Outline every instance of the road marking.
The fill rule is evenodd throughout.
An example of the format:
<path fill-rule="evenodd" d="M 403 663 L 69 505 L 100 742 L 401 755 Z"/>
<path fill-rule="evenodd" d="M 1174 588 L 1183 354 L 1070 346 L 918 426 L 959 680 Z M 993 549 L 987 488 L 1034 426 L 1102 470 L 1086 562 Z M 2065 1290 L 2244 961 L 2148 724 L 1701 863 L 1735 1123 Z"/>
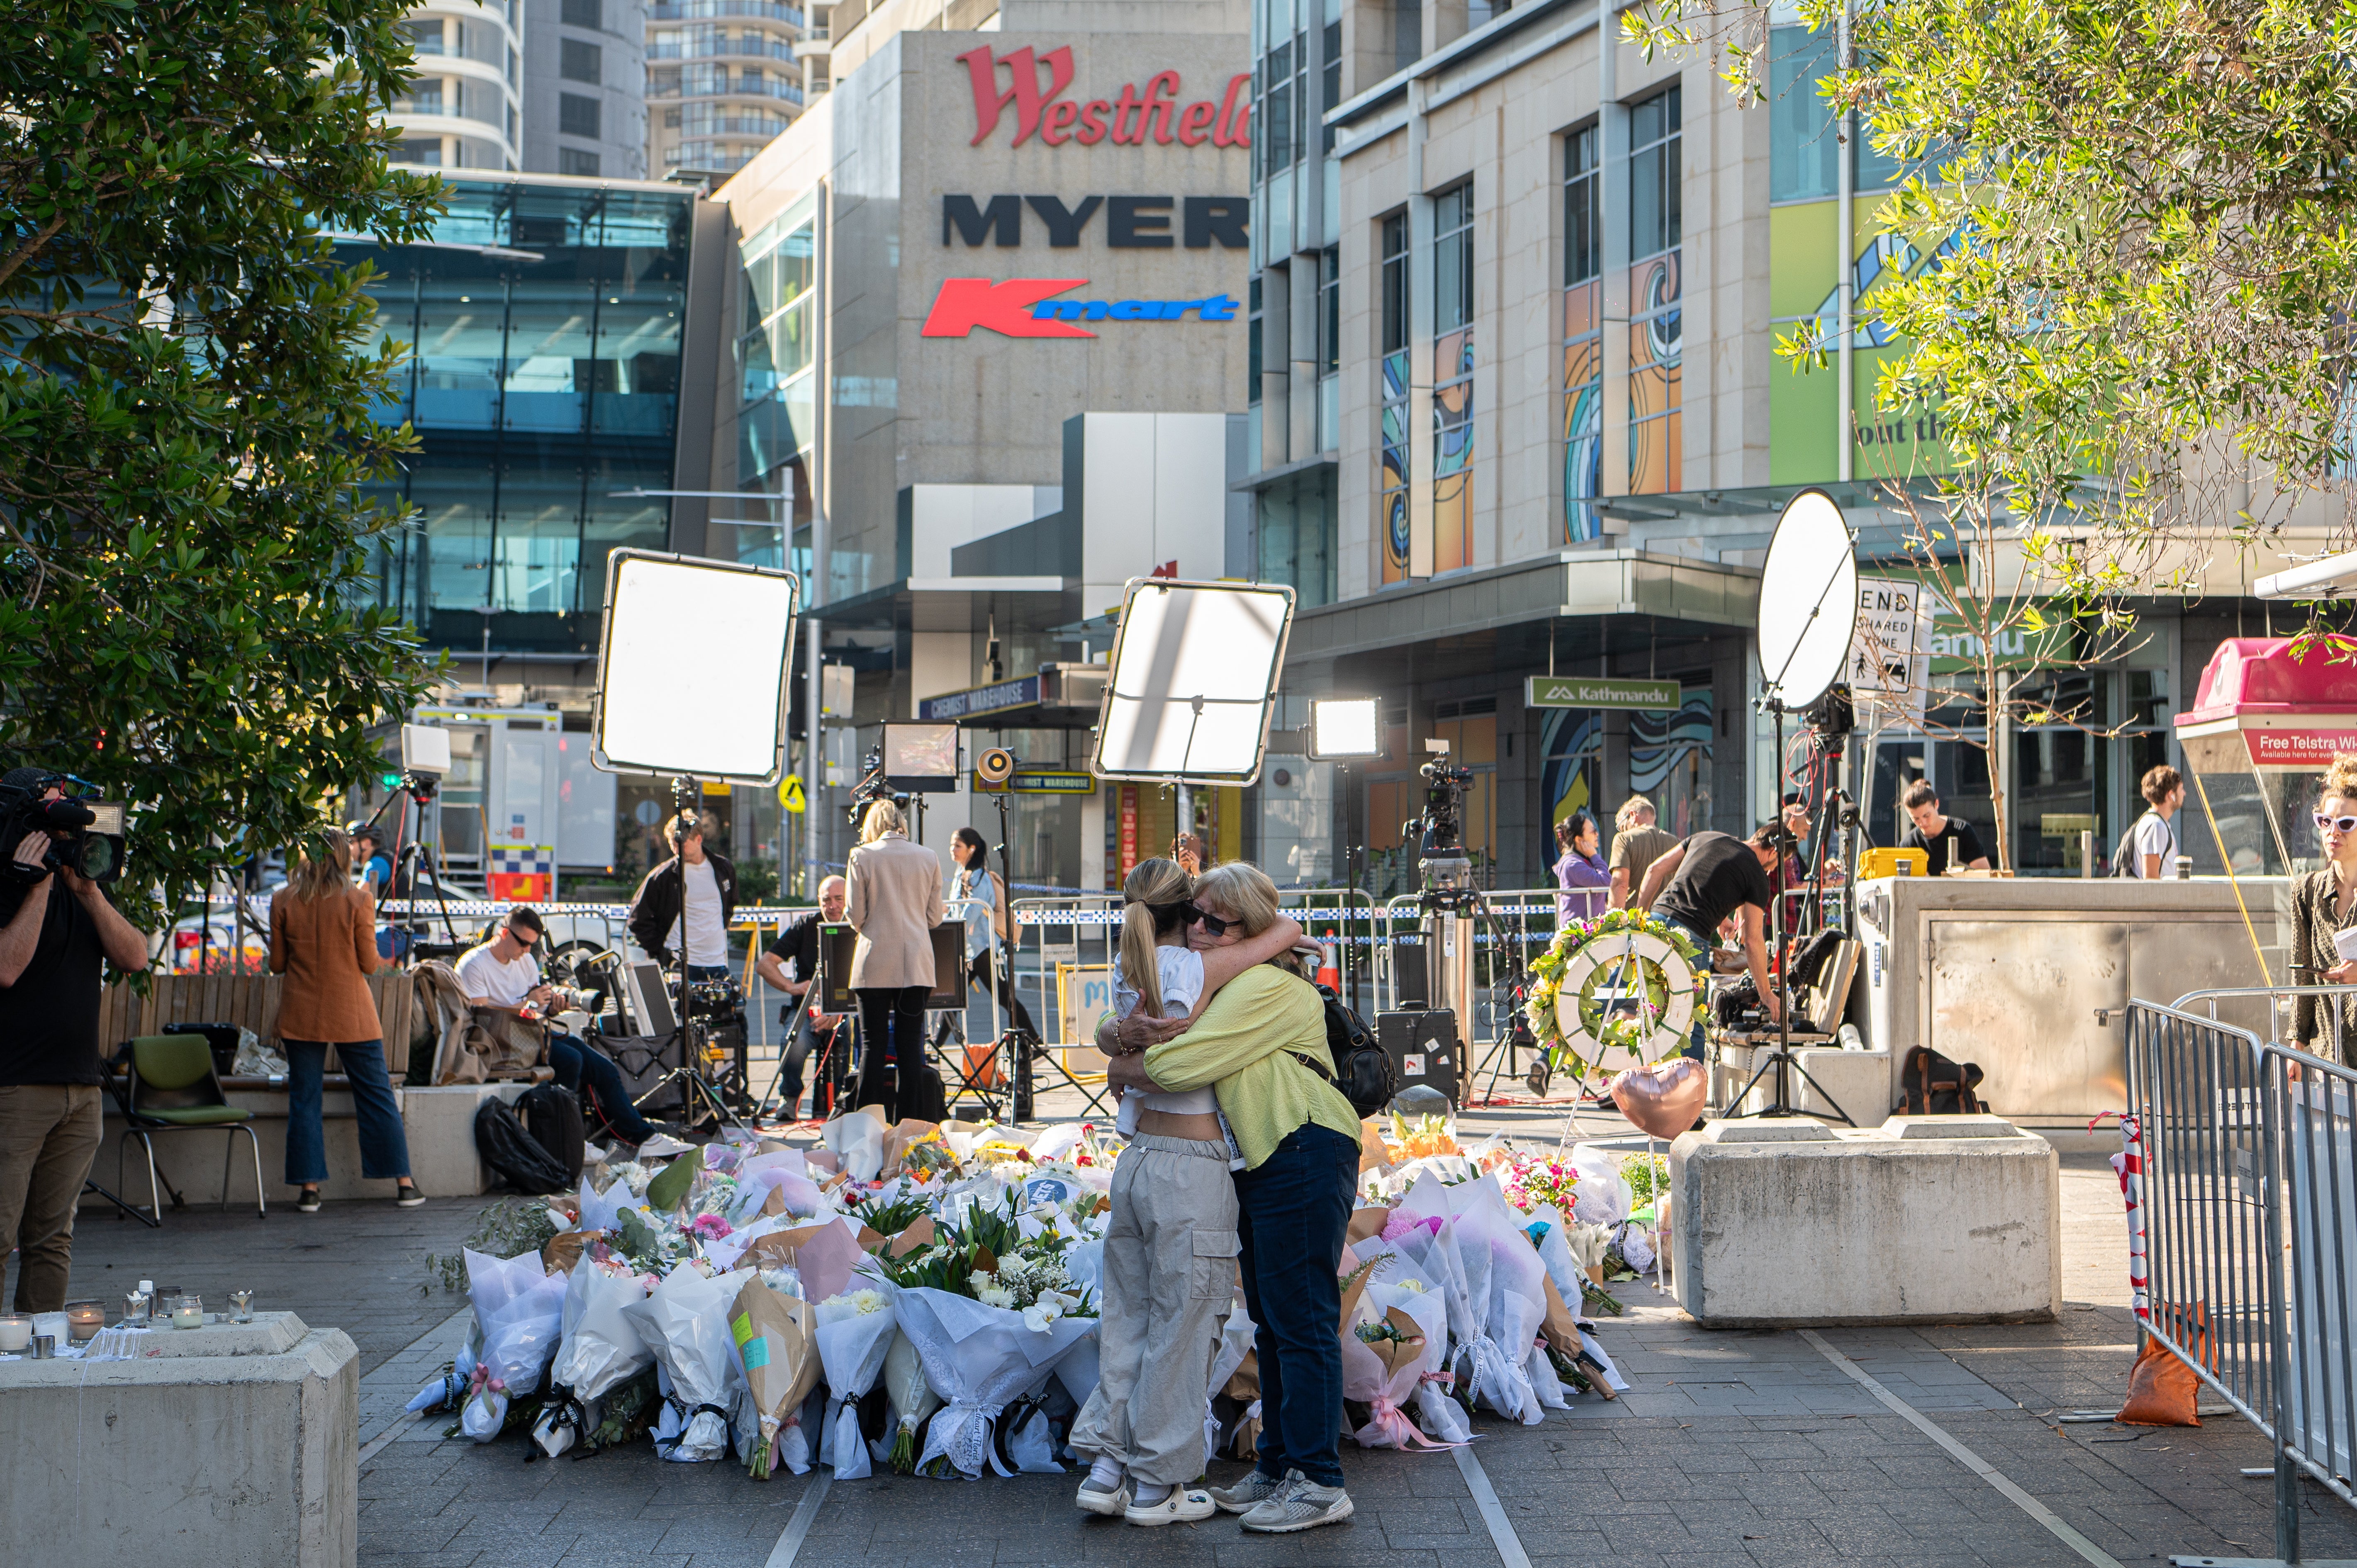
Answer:
<path fill-rule="evenodd" d="M 1531 1568 L 1530 1561 L 1499 1501 L 1489 1478 L 1469 1445 L 1455 1447 L 1450 1451 L 1481 1515 L 1504 1568 Z M 783 1568 L 773 1556 L 770 1568 Z"/>
<path fill-rule="evenodd" d="M 1867 1390 L 1880 1403 L 1906 1419 L 1945 1450 L 1951 1456 L 1981 1477 L 2095 1568 L 2123 1568 L 2118 1561 L 2104 1552 L 1921 1412 L 1896 1395 L 1811 1328 L 1798 1332 L 1835 1366 Z"/>
<path fill-rule="evenodd" d="M 799 1503 L 785 1530 L 774 1546 L 767 1561 L 766 1568 L 791 1568 L 813 1524 L 831 1485 L 833 1471 L 829 1466 L 813 1466 L 813 1478 Z"/>

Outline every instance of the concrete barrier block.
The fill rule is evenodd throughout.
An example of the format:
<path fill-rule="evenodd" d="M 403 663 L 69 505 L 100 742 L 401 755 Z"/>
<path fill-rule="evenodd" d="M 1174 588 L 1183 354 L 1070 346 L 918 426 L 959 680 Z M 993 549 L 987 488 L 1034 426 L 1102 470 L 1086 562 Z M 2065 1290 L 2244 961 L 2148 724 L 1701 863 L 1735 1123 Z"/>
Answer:
<path fill-rule="evenodd" d="M 1671 1150 L 1673 1290 L 1682 1307 L 1706 1326 L 1732 1327 L 2051 1320 L 2061 1300 L 2061 1197 L 2059 1159 L 2049 1143 L 1993 1117 L 1894 1118 L 1882 1128 L 1853 1133 L 1803 1118 L 1744 1122 L 1717 1122 L 1677 1138 Z"/>
<path fill-rule="evenodd" d="M 21 1360 L 0 1364 L 0 1452 L 7 1453 L 7 1532 L 27 1563 L 169 1563 L 202 1568 L 270 1563 L 306 1568 L 350 1568 L 357 1560 L 358 1370 L 356 1348 L 340 1329 L 309 1330 L 291 1315 L 267 1315 L 253 1328 L 155 1331 L 135 1359 L 103 1362 Z"/>

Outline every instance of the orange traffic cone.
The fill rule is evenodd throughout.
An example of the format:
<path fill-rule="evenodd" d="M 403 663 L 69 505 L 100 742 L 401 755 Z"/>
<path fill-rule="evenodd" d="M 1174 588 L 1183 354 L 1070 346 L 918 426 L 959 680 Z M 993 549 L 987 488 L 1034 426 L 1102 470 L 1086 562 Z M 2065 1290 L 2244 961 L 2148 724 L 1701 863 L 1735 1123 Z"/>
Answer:
<path fill-rule="evenodd" d="M 1337 949 L 1333 932 L 1329 930 L 1320 943 L 1321 956 L 1316 983 L 1329 989 L 1339 991 L 1340 980 L 1337 961 Z"/>

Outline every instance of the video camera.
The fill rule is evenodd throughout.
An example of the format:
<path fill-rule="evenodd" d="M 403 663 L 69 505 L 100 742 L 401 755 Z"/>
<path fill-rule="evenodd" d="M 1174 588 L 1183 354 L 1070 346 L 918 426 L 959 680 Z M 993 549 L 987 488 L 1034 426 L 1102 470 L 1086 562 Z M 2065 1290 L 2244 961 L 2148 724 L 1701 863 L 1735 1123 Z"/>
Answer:
<path fill-rule="evenodd" d="M 909 804 L 909 795 L 893 789 L 885 778 L 883 751 L 880 746 L 868 749 L 863 760 L 862 778 L 853 791 L 846 812 L 849 826 L 857 831 L 868 807 L 877 800 L 889 800 L 905 811 Z"/>
<path fill-rule="evenodd" d="M 1451 763 L 1444 749 L 1418 771 L 1426 782 L 1425 810 L 1419 817 L 1403 824 L 1403 837 L 1413 835 L 1419 837 L 1420 855 L 1428 859 L 1463 854 L 1462 817 L 1462 796 L 1475 778 L 1472 768 Z"/>
<path fill-rule="evenodd" d="M 112 883 L 120 876 L 128 854 L 124 803 L 70 794 L 52 800 L 44 798 L 51 789 L 70 790 L 81 781 L 61 774 L 38 774 L 12 784 L 0 784 L 0 857 L 5 857 L 8 875 L 22 886 L 36 883 L 52 871 L 70 869 L 98 884 Z M 24 865 L 14 859 L 15 847 L 27 835 L 38 832 L 47 832 L 53 841 L 38 867 Z"/>

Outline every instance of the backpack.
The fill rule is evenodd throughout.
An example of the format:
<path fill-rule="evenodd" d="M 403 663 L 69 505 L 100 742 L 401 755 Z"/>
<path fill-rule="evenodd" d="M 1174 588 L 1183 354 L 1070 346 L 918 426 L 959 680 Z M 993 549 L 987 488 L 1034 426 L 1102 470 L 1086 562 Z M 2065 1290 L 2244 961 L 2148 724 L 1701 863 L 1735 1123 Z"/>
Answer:
<path fill-rule="evenodd" d="M 1323 1003 L 1328 1046 L 1331 1059 L 1330 1079 L 1362 1119 L 1380 1112 L 1400 1090 L 1394 1066 L 1362 1019 L 1342 1002 L 1334 991 L 1320 983 L 1316 987 Z"/>
<path fill-rule="evenodd" d="M 1981 1114 L 1986 1109 L 1974 1091 L 1986 1076 L 1978 1064 L 1958 1064 L 1923 1046 L 1910 1049 L 1902 1070 L 1902 1098 L 1896 1113 L 1913 1115 Z"/>
<path fill-rule="evenodd" d="M 2142 878 L 2141 856 L 2137 848 L 2137 831 L 2147 818 L 2158 820 L 2158 812 L 2147 810 L 2137 818 L 2115 847 L 2111 857 L 2109 875 L 2115 877 Z M 2175 857 L 2179 842 L 2173 824 L 2164 823 L 2169 832 L 2170 851 L 2163 862 Z"/>
<path fill-rule="evenodd" d="M 577 1094 L 555 1083 L 535 1085 L 520 1096 L 515 1105 L 523 1125 L 534 1142 L 550 1154 L 565 1170 L 567 1187 L 578 1183 L 585 1162 L 586 1117 Z"/>
<path fill-rule="evenodd" d="M 565 1191 L 570 1184 L 557 1158 L 533 1138 L 512 1109 L 501 1099 L 493 1098 L 485 1100 L 474 1118 L 474 1138 L 479 1155 L 508 1186 L 526 1194 L 548 1194 Z"/>

